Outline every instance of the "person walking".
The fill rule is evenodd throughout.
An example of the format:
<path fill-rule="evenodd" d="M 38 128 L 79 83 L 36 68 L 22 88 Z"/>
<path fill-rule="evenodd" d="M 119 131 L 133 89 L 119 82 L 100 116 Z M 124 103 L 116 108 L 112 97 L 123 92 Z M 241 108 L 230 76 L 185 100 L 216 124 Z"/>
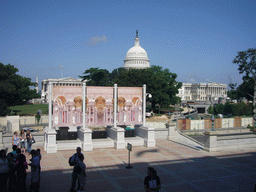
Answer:
<path fill-rule="evenodd" d="M 76 152 L 74 155 L 69 158 L 69 162 L 70 166 L 74 166 L 73 169 L 72 176 L 72 180 L 70 192 L 75 192 L 76 183 L 78 176 L 76 167 L 79 161 L 78 155 L 79 157 L 80 153 L 83 157 L 83 154 L 81 152 L 81 148 L 79 147 L 77 147 Z M 78 181 L 78 188 L 80 187 L 80 183 Z"/>
<path fill-rule="evenodd" d="M 24 154 L 25 154 L 25 143 L 26 135 L 23 129 L 20 131 L 20 143 L 21 153 Z"/>
<path fill-rule="evenodd" d="M 0 152 L 0 191 L 3 192 L 7 191 L 7 188 L 8 174 L 9 169 L 8 164 L 8 160 L 6 156 L 6 152 L 3 148 Z"/>
<path fill-rule="evenodd" d="M 20 139 L 18 135 L 18 133 L 19 132 L 15 131 L 13 136 L 12 139 L 12 145 L 16 145 L 18 148 L 20 140 Z"/>
<path fill-rule="evenodd" d="M 31 135 L 30 130 L 27 130 L 26 134 L 27 144 L 27 152 L 30 153 L 31 152 L 32 140 L 32 133 Z"/>
<path fill-rule="evenodd" d="M 158 178 L 156 170 L 152 167 L 148 167 L 148 176 L 145 177 L 144 181 L 144 185 L 146 192 L 152 192 L 154 191 L 159 192 L 159 190 L 161 187 L 161 185 L 159 177 Z"/>

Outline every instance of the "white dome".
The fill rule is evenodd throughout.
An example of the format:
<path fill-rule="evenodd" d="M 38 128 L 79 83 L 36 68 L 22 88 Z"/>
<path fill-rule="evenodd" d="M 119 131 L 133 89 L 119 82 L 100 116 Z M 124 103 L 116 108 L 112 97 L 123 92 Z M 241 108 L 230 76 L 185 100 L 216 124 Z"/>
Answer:
<path fill-rule="evenodd" d="M 147 52 L 139 45 L 139 41 L 138 32 L 136 32 L 135 43 L 133 47 L 129 49 L 124 60 L 124 68 L 133 68 L 138 69 L 149 68 L 150 66 L 149 59 L 147 55 Z"/>

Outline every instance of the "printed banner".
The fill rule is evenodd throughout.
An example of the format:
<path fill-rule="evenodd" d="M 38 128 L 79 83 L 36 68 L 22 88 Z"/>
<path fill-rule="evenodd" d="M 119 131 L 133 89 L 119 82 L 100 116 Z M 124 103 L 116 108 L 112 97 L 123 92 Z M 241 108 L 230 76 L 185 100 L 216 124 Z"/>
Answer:
<path fill-rule="evenodd" d="M 83 101 L 82 96 L 82 86 L 53 86 L 53 127 L 70 126 L 82 126 L 82 105 Z M 86 115 L 87 126 L 104 126 L 113 125 L 114 121 L 113 111 L 114 91 L 114 87 L 113 87 L 86 86 L 86 99 L 87 97 L 86 106 L 87 106 Z M 118 87 L 118 96 L 117 119 L 117 125 L 127 125 L 142 124 L 142 87 Z"/>

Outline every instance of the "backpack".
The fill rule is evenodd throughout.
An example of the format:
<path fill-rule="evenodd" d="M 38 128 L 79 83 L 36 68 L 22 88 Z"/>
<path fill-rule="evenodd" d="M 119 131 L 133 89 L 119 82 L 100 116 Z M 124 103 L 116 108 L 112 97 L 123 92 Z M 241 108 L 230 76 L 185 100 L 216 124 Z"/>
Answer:
<path fill-rule="evenodd" d="M 72 156 L 70 157 L 68 162 L 70 166 L 74 166 L 76 164 L 75 159 L 73 162 L 72 159 L 73 156 Z M 76 159 L 76 158 L 77 157 L 73 158 Z M 76 153 L 75 156 L 77 155 Z"/>

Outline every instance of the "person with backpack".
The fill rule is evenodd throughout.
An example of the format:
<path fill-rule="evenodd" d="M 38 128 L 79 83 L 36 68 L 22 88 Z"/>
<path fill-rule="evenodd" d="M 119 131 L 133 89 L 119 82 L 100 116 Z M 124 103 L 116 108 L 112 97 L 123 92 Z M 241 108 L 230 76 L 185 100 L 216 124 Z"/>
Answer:
<path fill-rule="evenodd" d="M 78 176 L 77 171 L 77 167 L 79 160 L 78 156 L 80 155 L 84 156 L 83 155 L 81 152 L 81 148 L 79 147 L 77 147 L 76 152 L 76 153 L 69 158 L 69 165 L 71 166 L 75 166 L 73 167 L 72 178 L 71 187 L 70 192 L 75 192 L 76 183 Z M 78 188 L 80 187 L 80 183 L 78 181 Z"/>

